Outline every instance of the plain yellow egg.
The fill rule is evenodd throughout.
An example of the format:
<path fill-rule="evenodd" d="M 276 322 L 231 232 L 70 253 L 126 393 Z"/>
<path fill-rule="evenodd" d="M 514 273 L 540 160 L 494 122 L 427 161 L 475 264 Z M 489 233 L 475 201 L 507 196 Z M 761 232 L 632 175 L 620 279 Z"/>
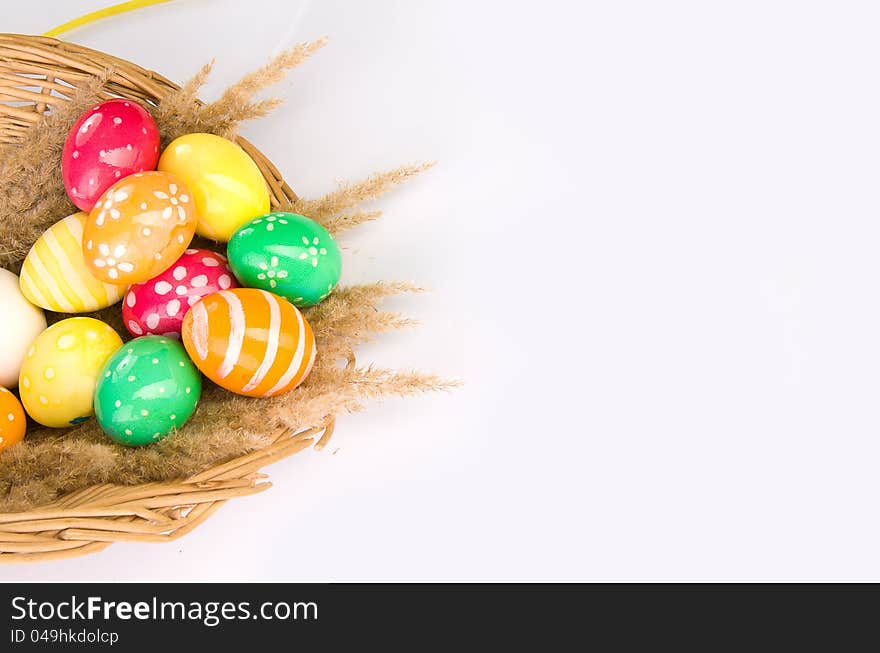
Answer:
<path fill-rule="evenodd" d="M 19 391 L 25 410 L 36 421 L 46 426 L 56 428 L 65 427 L 82 422 L 93 414 L 93 400 L 98 377 L 105 363 L 123 344 L 121 338 L 110 326 L 94 318 L 76 317 L 60 321 L 42 332 L 27 351 L 19 378 Z"/>
<path fill-rule="evenodd" d="M 239 227 L 250 220 L 270 211 L 270 198 L 267 185 L 257 165 L 239 145 L 213 134 L 195 133 L 183 136 L 173 141 L 164 151 L 159 161 L 158 170 L 173 174 L 187 186 L 193 195 L 198 216 L 197 233 L 213 240 L 227 242 Z"/>

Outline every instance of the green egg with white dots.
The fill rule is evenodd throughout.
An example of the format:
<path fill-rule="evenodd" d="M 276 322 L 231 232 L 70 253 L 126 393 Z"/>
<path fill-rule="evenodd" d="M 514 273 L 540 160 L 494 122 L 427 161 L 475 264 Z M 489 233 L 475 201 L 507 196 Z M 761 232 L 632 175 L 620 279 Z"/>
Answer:
<path fill-rule="evenodd" d="M 342 263 L 339 247 L 328 231 L 317 222 L 299 214 L 276 212 L 258 217 L 243 225 L 233 234 L 228 243 L 229 266 L 240 283 L 247 287 L 262 289 L 283 297 L 299 308 L 315 305 L 330 295 L 340 279 Z"/>
<path fill-rule="evenodd" d="M 128 342 L 108 360 L 99 376 L 94 399 L 95 415 L 102 429 L 114 441 L 127 446 L 143 446 L 159 441 L 184 424 L 194 414 L 201 392 L 201 375 L 179 342 L 164 336 L 143 336 Z"/>

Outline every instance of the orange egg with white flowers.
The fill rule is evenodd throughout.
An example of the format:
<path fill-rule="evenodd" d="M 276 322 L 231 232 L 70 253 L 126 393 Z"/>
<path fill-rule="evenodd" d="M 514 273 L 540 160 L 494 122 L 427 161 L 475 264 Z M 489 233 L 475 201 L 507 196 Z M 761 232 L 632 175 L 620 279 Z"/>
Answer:
<path fill-rule="evenodd" d="M 117 182 L 102 195 L 90 213 L 84 225 L 82 243 L 85 263 L 96 278 L 107 283 L 125 285 L 142 282 L 162 273 L 176 261 L 189 245 L 195 233 L 197 215 L 191 193 L 183 183 L 171 174 L 160 172 L 143 172 L 126 177 Z"/>
<path fill-rule="evenodd" d="M 315 339 L 310 326 L 300 311 L 287 300 L 264 290 L 243 288 L 215 292 L 194 304 L 183 320 L 182 337 L 187 353 L 200 371 L 219 386 L 236 393 L 253 397 L 272 397 L 296 388 L 311 371 L 316 356 Z"/>

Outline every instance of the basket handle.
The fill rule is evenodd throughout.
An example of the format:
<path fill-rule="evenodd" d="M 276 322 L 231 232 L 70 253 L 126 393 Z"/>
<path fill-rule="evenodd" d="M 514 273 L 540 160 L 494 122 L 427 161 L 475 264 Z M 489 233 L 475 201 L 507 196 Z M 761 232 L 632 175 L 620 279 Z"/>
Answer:
<path fill-rule="evenodd" d="M 101 9 L 92 12 L 66 22 L 51 29 L 44 33 L 43 36 L 50 37 L 56 37 L 61 34 L 104 18 L 124 13 L 133 10 L 152 5 L 168 2 L 171 0 L 131 0 Z"/>

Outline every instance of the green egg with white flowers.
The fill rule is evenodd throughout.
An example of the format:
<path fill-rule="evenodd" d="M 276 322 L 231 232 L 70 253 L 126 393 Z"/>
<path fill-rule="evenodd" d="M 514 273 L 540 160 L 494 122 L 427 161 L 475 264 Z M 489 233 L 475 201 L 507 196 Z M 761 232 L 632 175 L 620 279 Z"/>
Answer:
<path fill-rule="evenodd" d="M 342 267 L 341 254 L 337 243 L 324 227 L 308 217 L 294 213 L 274 212 L 256 218 L 241 226 L 230 239 L 228 245 L 229 265 L 237 279 L 243 286 L 265 290 L 285 298 L 299 308 L 313 306 L 328 297 L 339 282 Z"/>

